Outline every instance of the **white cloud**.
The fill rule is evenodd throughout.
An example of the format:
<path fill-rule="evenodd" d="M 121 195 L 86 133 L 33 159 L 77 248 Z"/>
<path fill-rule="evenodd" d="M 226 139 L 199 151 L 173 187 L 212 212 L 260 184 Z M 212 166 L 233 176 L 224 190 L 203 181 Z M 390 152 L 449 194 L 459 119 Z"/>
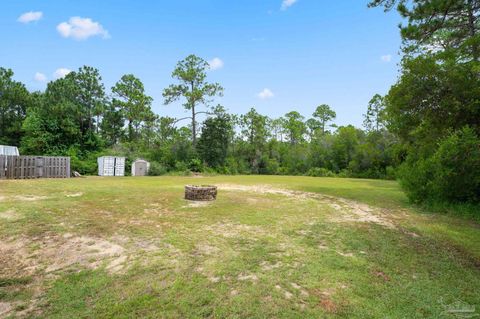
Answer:
<path fill-rule="evenodd" d="M 68 38 L 72 38 L 76 40 L 85 40 L 93 36 L 100 36 L 105 39 L 110 38 L 108 31 L 104 29 L 100 23 L 96 22 L 89 18 L 71 17 L 68 22 L 62 22 L 57 26 L 57 30 L 63 37 Z"/>
<path fill-rule="evenodd" d="M 217 70 L 223 68 L 224 64 L 224 63 L 220 58 L 216 57 L 209 61 L 208 62 L 210 70 Z"/>
<path fill-rule="evenodd" d="M 392 55 L 388 54 L 389 55 L 384 55 L 380 57 L 381 61 L 384 62 L 391 62 L 392 58 Z"/>
<path fill-rule="evenodd" d="M 47 78 L 45 74 L 38 72 L 36 72 L 34 76 L 34 80 L 38 82 L 42 82 L 43 83 L 47 81 Z"/>
<path fill-rule="evenodd" d="M 60 68 L 56 70 L 53 75 L 55 79 L 59 79 L 64 77 L 71 72 L 73 72 L 69 69 L 65 68 Z"/>
<path fill-rule="evenodd" d="M 297 2 L 297 0 L 283 0 L 281 6 L 281 10 L 286 10 Z"/>
<path fill-rule="evenodd" d="M 266 88 L 256 95 L 261 99 L 269 99 L 274 97 L 274 94 L 270 89 Z"/>
<path fill-rule="evenodd" d="M 43 13 L 39 11 L 35 12 L 31 11 L 29 12 L 27 12 L 19 16 L 20 17 L 16 20 L 19 22 L 27 24 L 28 23 L 40 20 L 43 16 Z"/>

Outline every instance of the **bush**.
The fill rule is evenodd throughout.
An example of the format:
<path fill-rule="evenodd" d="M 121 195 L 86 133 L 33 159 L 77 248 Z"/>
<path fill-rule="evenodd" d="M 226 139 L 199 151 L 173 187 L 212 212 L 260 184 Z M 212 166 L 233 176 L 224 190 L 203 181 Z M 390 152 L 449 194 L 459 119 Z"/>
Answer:
<path fill-rule="evenodd" d="M 156 162 L 151 162 L 150 165 L 148 173 L 149 176 L 159 176 L 164 175 L 167 173 L 167 169 L 163 164 Z"/>
<path fill-rule="evenodd" d="M 83 175 L 96 175 L 98 172 L 97 156 L 98 157 L 100 153 L 94 152 L 87 152 L 83 155 L 76 149 L 73 147 L 67 151 L 66 155 L 70 157 L 71 165 L 71 172 L 76 171 Z"/>
<path fill-rule="evenodd" d="M 347 169 L 342 169 L 337 175 L 337 177 L 343 178 L 347 178 L 352 177 L 352 172 Z"/>
<path fill-rule="evenodd" d="M 188 165 L 188 169 L 193 172 L 202 172 L 204 168 L 202 161 L 199 159 L 191 159 Z"/>
<path fill-rule="evenodd" d="M 307 176 L 318 177 L 335 177 L 335 174 L 329 170 L 325 168 L 321 167 L 322 168 L 316 167 L 315 168 L 311 168 L 307 173 Z"/>
<path fill-rule="evenodd" d="M 416 158 L 412 156 L 408 157 L 406 162 L 399 168 L 398 175 L 402 185 L 406 191 L 409 198 L 415 202 L 425 202 L 474 203 L 480 202 L 480 139 L 471 128 L 465 127 L 461 130 L 453 133 L 440 141 L 437 149 L 432 156 L 425 158 Z"/>
<path fill-rule="evenodd" d="M 183 172 L 188 170 L 188 167 L 186 163 L 182 161 L 177 161 L 175 162 L 175 166 L 174 170 L 178 172 Z"/>
<path fill-rule="evenodd" d="M 395 180 L 396 178 L 396 170 L 395 168 L 391 166 L 387 166 L 386 169 L 386 173 L 385 178 L 389 180 Z"/>

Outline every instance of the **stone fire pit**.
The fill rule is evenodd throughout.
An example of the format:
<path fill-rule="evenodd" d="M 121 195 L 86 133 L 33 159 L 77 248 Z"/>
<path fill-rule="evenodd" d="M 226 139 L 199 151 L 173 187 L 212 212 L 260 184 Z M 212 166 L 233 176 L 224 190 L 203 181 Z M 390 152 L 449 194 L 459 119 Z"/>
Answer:
<path fill-rule="evenodd" d="M 185 188 L 185 199 L 195 201 L 211 201 L 216 200 L 217 192 L 217 188 L 216 186 L 206 185 L 186 185 Z"/>

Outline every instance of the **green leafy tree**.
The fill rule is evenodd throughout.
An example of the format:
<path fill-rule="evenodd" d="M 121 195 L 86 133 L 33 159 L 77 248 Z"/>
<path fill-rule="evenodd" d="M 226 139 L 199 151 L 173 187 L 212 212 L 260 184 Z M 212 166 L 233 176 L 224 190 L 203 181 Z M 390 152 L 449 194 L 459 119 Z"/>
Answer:
<path fill-rule="evenodd" d="M 387 10 L 396 7 L 401 16 L 407 19 L 407 24 L 400 26 L 402 38 L 405 44 L 404 49 L 405 53 L 418 52 L 423 52 L 440 53 L 447 52 L 452 50 L 456 51 L 456 55 L 460 56 L 462 60 L 479 62 L 480 54 L 480 0 L 374 0 L 370 2 L 369 6 L 373 7 L 382 6 Z"/>
<path fill-rule="evenodd" d="M 309 118 L 305 123 L 306 127 L 308 131 L 309 140 L 312 141 L 314 138 L 317 132 L 321 129 L 321 125 L 320 121 L 314 118 Z"/>
<path fill-rule="evenodd" d="M 285 115 L 284 128 L 287 133 L 288 138 L 291 144 L 294 145 L 298 144 L 304 141 L 304 136 L 306 132 L 306 126 L 304 122 L 304 118 L 301 114 L 296 111 L 291 111 Z"/>
<path fill-rule="evenodd" d="M 364 116 L 364 120 L 363 124 L 367 131 L 378 131 L 384 127 L 385 121 L 385 102 L 383 97 L 379 94 L 375 94 L 369 102 L 367 112 Z"/>
<path fill-rule="evenodd" d="M 91 138 L 87 131 L 82 131 L 82 124 L 88 125 L 88 121 L 78 115 L 81 111 L 81 107 L 76 101 L 76 87 L 71 77 L 66 77 L 49 83 L 44 94 L 40 94 L 36 95 L 33 105 L 29 108 L 27 116 L 23 124 L 23 129 L 25 133 L 21 143 L 23 153 L 35 155 L 66 155 L 68 150 L 71 148 L 81 152 L 85 150 L 91 150 L 96 144 Z"/>
<path fill-rule="evenodd" d="M 273 134 L 273 138 L 277 140 L 278 141 L 283 142 L 284 138 L 285 130 L 284 131 L 285 123 L 285 118 L 281 117 L 279 118 L 273 119 L 269 121 L 269 125 Z"/>
<path fill-rule="evenodd" d="M 108 103 L 105 109 L 103 117 L 101 124 L 101 134 L 103 138 L 108 146 L 112 146 L 117 144 L 121 141 L 124 136 L 124 132 L 123 129 L 125 122 L 122 111 L 112 103 Z"/>
<path fill-rule="evenodd" d="M 127 122 L 128 132 L 127 134 L 129 143 L 133 141 L 139 136 L 139 129 L 144 123 L 154 121 L 153 114 L 151 110 L 151 104 L 153 100 L 150 96 L 146 95 L 143 83 L 131 73 L 123 76 L 115 85 L 112 89 L 114 96 L 113 104 L 120 109 Z"/>
<path fill-rule="evenodd" d="M 332 121 L 336 118 L 336 112 L 330 108 L 331 107 L 326 104 L 321 104 L 323 105 L 318 106 L 313 114 L 313 117 L 319 121 L 322 134 L 325 134 L 328 123 Z"/>
<path fill-rule="evenodd" d="M 245 154 L 250 165 L 254 172 L 258 172 L 258 166 L 267 142 L 268 134 L 268 118 L 265 116 L 260 114 L 253 108 L 245 114 L 240 116 L 240 126 L 243 139 L 247 144 L 245 151 Z"/>
<path fill-rule="evenodd" d="M 94 122 L 96 122 L 96 133 L 99 133 L 100 121 L 100 117 L 102 116 L 105 109 L 106 102 L 105 89 L 98 69 L 88 66 L 83 66 L 78 71 L 70 73 L 66 76 L 74 82 L 75 94 L 75 98 L 81 107 L 80 112 L 81 117 L 87 117 L 86 121 L 88 124 L 88 130 L 93 132 Z M 94 121 L 94 117 L 96 117 L 96 121 Z"/>
<path fill-rule="evenodd" d="M 198 114 L 207 112 L 199 112 L 196 107 L 202 104 L 207 105 L 210 101 L 210 99 L 216 96 L 221 96 L 223 93 L 223 88 L 217 83 L 210 83 L 206 82 L 206 72 L 209 67 L 208 63 L 204 60 L 194 55 L 190 55 L 178 63 L 172 74 L 173 78 L 179 81 L 179 84 L 173 84 L 164 90 L 163 95 L 166 105 L 178 100 L 183 97 L 185 100 L 183 107 L 187 110 L 191 111 L 191 116 L 183 119 L 191 119 L 192 129 L 192 141 L 194 146 L 196 145 L 197 131 L 197 126 L 196 119 Z"/>
<path fill-rule="evenodd" d="M 20 139 L 23 134 L 22 129 L 22 124 L 26 116 L 27 109 L 31 102 L 30 94 L 22 83 L 13 80 L 13 71 L 9 69 L 0 68 L 0 144 L 14 145 L 17 146 L 20 144 Z"/>
<path fill-rule="evenodd" d="M 231 137 L 233 134 L 233 125 L 231 117 L 227 113 L 221 112 L 217 112 L 216 116 L 207 118 L 203 123 L 202 132 L 197 146 L 200 157 L 204 161 L 211 167 L 220 167 L 224 165 L 227 157 L 228 148 L 231 141 Z"/>
<path fill-rule="evenodd" d="M 338 128 L 336 136 L 332 146 L 333 153 L 333 157 L 335 161 L 337 168 L 340 170 L 348 168 L 348 167 L 356 152 L 359 141 L 359 136 L 360 132 L 356 128 L 351 125 L 347 126 L 343 126 Z"/>

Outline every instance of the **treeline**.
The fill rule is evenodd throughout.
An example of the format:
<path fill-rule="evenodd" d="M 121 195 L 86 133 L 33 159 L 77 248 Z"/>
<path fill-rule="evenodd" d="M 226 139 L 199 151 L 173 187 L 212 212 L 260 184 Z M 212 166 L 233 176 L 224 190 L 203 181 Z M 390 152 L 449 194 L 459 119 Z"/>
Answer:
<path fill-rule="evenodd" d="M 133 75 L 124 75 L 107 93 L 98 70 L 86 66 L 48 84 L 44 92 L 29 93 L 22 84 L 13 80 L 13 71 L 0 68 L 0 76 L 2 85 L 0 143 L 19 146 L 22 154 L 63 155 L 72 157 L 72 168 L 83 174 L 96 174 L 96 156 L 107 154 L 127 155 L 130 160 L 141 157 L 151 160 L 151 174 L 164 174 L 170 172 L 217 172 L 225 174 L 278 174 L 324 176 L 344 176 L 378 178 L 394 178 L 394 167 L 398 165 L 399 152 L 398 141 L 385 127 L 383 98 L 378 95 L 373 98 L 365 115 L 365 130 L 350 126 L 335 127 L 336 112 L 327 105 L 319 105 L 309 119 L 294 110 L 281 117 L 273 119 L 261 114 L 254 108 L 242 115 L 231 114 L 222 106 L 197 109 L 209 104 L 209 99 L 221 94 L 223 89 L 219 84 L 206 82 L 207 62 L 193 55 L 179 62 L 173 74 L 178 83 L 165 89 L 164 96 L 167 104 L 180 99 L 185 102 L 184 107 L 191 112 L 191 116 L 181 119 L 158 116 L 151 111 L 152 98 L 146 95 L 141 81 Z M 179 127 L 179 120 L 191 120 L 189 125 Z M 203 112 L 205 120 L 201 122 L 197 119 Z"/>

